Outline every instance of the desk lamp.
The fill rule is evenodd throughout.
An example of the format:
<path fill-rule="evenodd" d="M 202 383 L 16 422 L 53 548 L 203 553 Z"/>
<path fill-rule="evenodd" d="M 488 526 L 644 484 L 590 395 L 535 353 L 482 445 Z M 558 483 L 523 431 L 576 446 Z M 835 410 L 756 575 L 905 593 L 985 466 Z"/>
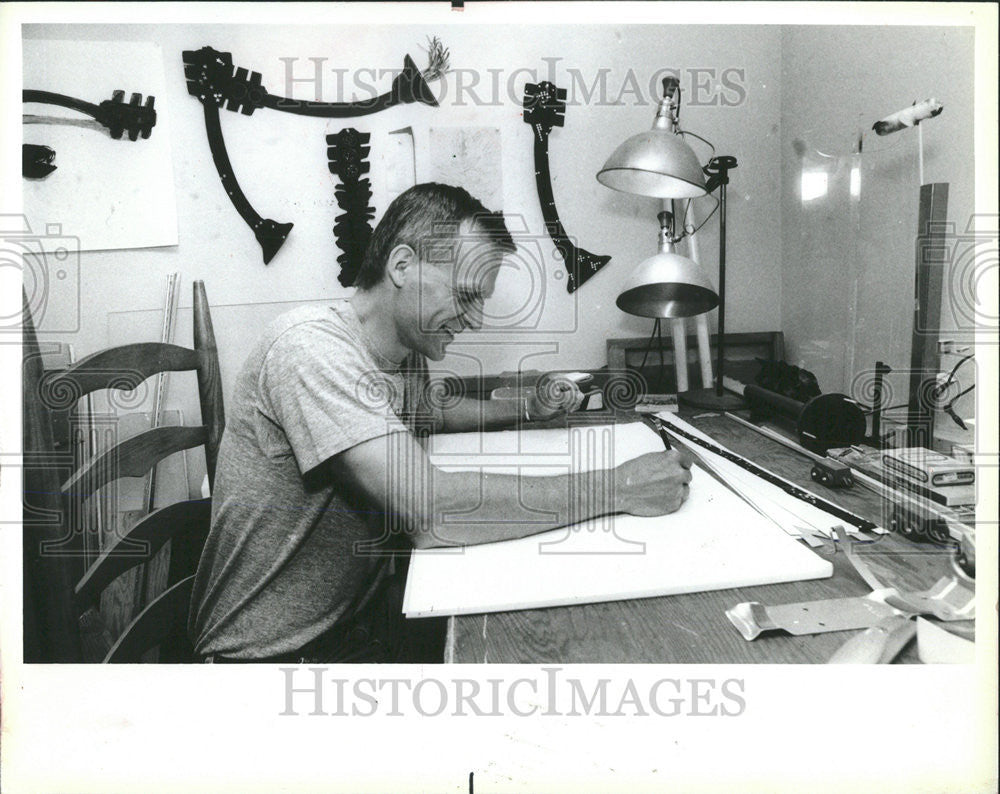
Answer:
<path fill-rule="evenodd" d="M 639 265 L 628 279 L 616 300 L 618 307 L 629 314 L 655 318 L 654 335 L 659 337 L 661 320 L 684 318 L 703 314 L 718 306 L 718 333 L 715 387 L 682 392 L 678 397 L 689 405 L 718 409 L 737 408 L 742 398 L 723 392 L 725 316 L 726 192 L 730 170 L 738 166 L 735 157 L 715 157 L 703 168 L 694 152 L 684 139 L 678 123 L 680 88 L 676 77 L 666 77 L 663 81 L 664 95 L 658 106 L 652 129 L 632 136 L 613 152 L 597 175 L 598 182 L 618 191 L 661 199 L 659 252 Z M 708 278 L 696 262 L 674 252 L 674 244 L 689 233 L 683 226 L 674 232 L 674 201 L 708 195 L 717 189 L 720 224 L 719 263 L 719 292 L 715 292 Z M 678 338 L 683 342 L 684 334 L 675 334 L 675 357 L 683 355 L 682 367 L 687 368 L 686 351 L 677 349 Z"/>

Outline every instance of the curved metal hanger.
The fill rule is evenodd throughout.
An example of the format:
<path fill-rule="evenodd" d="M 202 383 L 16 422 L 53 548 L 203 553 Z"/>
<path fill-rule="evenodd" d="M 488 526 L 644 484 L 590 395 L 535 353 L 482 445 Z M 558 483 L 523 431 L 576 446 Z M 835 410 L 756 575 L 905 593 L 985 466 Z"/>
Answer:
<path fill-rule="evenodd" d="M 596 255 L 574 245 L 567 235 L 556 210 L 552 188 L 548 155 L 548 138 L 554 126 L 563 126 L 564 122 L 566 91 L 546 81 L 536 84 L 525 85 L 523 105 L 523 121 L 533 126 L 534 133 L 534 159 L 536 186 L 547 231 L 554 244 L 562 257 L 568 273 L 567 290 L 571 294 L 610 261 L 610 256 Z"/>

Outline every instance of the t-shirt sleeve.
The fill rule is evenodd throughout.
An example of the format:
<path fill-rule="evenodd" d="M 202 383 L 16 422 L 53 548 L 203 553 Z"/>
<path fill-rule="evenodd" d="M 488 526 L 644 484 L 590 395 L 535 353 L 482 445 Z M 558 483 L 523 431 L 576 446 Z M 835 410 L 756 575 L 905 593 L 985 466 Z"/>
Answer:
<path fill-rule="evenodd" d="M 377 369 L 368 368 L 351 339 L 307 322 L 288 330 L 279 337 L 265 355 L 258 382 L 263 413 L 283 430 L 300 470 L 304 474 L 334 455 L 370 439 L 406 430 L 393 409 L 400 402 L 402 383 Z"/>

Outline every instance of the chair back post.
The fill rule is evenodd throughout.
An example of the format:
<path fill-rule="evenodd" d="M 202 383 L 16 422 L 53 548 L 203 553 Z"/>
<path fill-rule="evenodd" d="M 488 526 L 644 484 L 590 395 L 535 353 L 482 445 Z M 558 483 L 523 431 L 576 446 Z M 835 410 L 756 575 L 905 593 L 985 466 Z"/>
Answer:
<path fill-rule="evenodd" d="M 24 304 L 23 315 L 23 378 L 22 389 L 23 411 L 23 489 L 24 493 L 23 550 L 25 613 L 24 662 L 80 662 L 82 657 L 78 618 L 72 597 L 74 578 L 70 566 L 72 560 L 56 553 L 44 554 L 43 545 L 58 546 L 69 531 L 54 459 L 54 445 L 50 417 L 42 399 L 43 368 L 41 354 L 27 299 L 22 288 Z M 57 517 L 56 522 L 46 518 L 46 514 Z M 28 508 L 29 494 L 32 507 Z"/>
<path fill-rule="evenodd" d="M 223 395 L 217 348 L 204 283 L 201 279 L 193 282 L 193 331 L 195 348 L 200 354 L 200 361 L 197 373 L 202 422 L 208 430 L 205 448 L 206 467 L 210 486 L 214 486 L 214 479 L 219 447 L 225 425 Z"/>

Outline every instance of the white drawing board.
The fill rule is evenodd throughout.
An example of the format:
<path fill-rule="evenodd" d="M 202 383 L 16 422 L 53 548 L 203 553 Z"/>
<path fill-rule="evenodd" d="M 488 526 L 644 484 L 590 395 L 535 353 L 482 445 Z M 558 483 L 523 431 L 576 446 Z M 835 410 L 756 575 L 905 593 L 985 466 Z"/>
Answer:
<path fill-rule="evenodd" d="M 829 577 L 833 565 L 809 550 L 701 469 L 694 470 L 690 497 L 677 513 L 653 518 L 617 514 L 515 540 L 454 549 L 413 551 L 403 607 L 408 617 L 470 614 L 658 596 Z M 616 465 L 646 452 L 663 451 L 662 441 L 647 426 L 637 424 L 442 436 L 436 438 L 428 451 L 435 464 L 447 470 L 473 470 L 541 477 Z"/>

